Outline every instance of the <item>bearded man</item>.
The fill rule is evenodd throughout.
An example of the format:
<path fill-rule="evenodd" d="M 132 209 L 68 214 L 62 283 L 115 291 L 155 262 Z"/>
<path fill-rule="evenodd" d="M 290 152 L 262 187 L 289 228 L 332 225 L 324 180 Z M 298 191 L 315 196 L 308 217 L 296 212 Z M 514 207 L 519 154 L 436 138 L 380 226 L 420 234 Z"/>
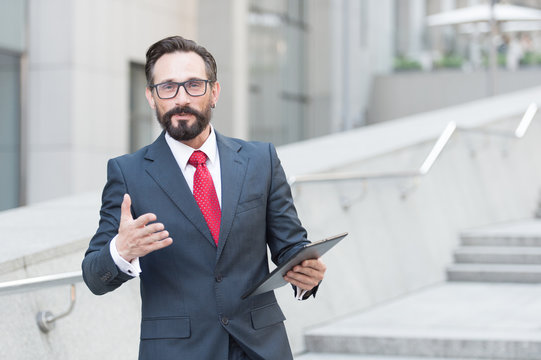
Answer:
<path fill-rule="evenodd" d="M 215 59 L 207 50 L 193 41 L 176 36 L 158 41 L 148 49 L 145 68 L 147 80 L 146 96 L 164 131 L 153 143 L 133 153 L 109 160 L 107 182 L 103 191 L 99 228 L 91 240 L 82 264 L 84 280 L 92 292 L 100 295 L 114 290 L 130 279 L 139 276 L 142 302 L 142 313 L 139 360 L 217 359 L 247 359 L 284 360 L 293 359 L 283 323 L 285 319 L 272 291 L 243 299 L 241 295 L 268 274 L 267 246 L 275 263 L 280 264 L 309 241 L 296 213 L 289 186 L 273 145 L 230 138 L 219 134 L 210 123 L 212 110 L 216 106 L 220 92 Z M 326 269 L 320 259 L 311 259 L 293 268 L 284 278 L 295 287 L 297 298 L 304 299 L 314 295 Z"/>

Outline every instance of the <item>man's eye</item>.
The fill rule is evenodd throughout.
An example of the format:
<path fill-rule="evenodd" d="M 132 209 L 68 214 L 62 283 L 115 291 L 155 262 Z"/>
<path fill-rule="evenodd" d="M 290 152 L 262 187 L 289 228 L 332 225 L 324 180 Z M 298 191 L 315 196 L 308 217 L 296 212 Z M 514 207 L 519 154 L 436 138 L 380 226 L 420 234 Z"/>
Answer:
<path fill-rule="evenodd" d="M 174 85 L 176 84 L 170 83 L 165 83 L 167 84 L 162 84 L 160 88 L 162 89 L 160 90 L 169 91 L 174 90 L 176 86 Z"/>
<path fill-rule="evenodd" d="M 202 86 L 201 82 L 199 81 L 190 81 L 187 83 L 188 87 L 193 88 L 198 88 Z"/>

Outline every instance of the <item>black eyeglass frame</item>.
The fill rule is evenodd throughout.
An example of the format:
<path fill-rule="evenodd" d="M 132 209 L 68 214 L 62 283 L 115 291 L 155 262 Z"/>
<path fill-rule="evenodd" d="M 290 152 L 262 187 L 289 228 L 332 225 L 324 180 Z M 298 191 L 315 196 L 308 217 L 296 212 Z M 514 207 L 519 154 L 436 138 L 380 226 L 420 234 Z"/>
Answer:
<path fill-rule="evenodd" d="M 208 84 L 213 82 L 212 80 L 198 79 L 191 79 L 183 82 L 166 81 L 158 84 L 152 85 L 149 86 L 150 89 L 155 89 L 156 91 L 157 96 L 161 99 L 171 99 L 176 97 L 181 86 L 182 86 L 188 95 L 192 97 L 198 97 L 206 95 Z M 203 93 L 199 95 L 192 95 L 186 87 L 185 84 L 189 83 L 194 81 L 205 82 L 205 88 Z M 159 85 L 163 85 L 164 84 L 173 84 L 177 85 L 177 88 L 174 95 L 169 97 L 161 97 L 157 88 Z"/>

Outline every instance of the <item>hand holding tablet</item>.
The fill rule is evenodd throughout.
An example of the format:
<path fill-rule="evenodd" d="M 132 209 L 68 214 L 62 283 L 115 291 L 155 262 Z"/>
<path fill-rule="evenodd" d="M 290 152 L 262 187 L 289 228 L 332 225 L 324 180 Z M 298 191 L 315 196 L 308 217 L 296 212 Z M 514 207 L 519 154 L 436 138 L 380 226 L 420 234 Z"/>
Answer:
<path fill-rule="evenodd" d="M 244 299 L 250 296 L 264 293 L 275 289 L 287 284 L 288 283 L 284 278 L 287 272 L 297 265 L 308 259 L 316 259 L 320 257 L 340 241 L 348 235 L 348 233 L 343 233 L 315 242 L 306 245 L 288 259 L 281 264 L 269 274 L 253 287 L 243 294 L 242 299 Z"/>

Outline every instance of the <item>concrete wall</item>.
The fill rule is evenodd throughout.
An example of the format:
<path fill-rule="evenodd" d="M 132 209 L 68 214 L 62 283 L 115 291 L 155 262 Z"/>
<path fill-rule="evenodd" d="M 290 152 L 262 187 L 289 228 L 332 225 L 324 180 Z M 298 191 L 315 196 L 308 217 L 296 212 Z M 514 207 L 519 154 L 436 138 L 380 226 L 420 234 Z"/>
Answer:
<path fill-rule="evenodd" d="M 93 296 L 83 283 L 76 284 L 76 303 L 72 314 L 58 321 L 54 330 L 48 334 L 40 333 L 34 318 L 39 311 L 50 311 L 54 314 L 59 314 L 68 309 L 70 290 L 68 285 L 26 293 L 0 296 L 0 313 L 2 317 L 0 324 L 0 345 L 3 359 L 46 359 L 50 360 L 71 359 L 137 359 L 140 315 L 139 283 L 135 280 L 106 297 Z M 46 202 L 2 212 L 0 216 L 0 227 L 3 231 L 0 240 L 3 250 L 0 254 L 0 282 L 78 270 L 91 235 L 96 230 L 99 216 L 100 197 L 98 191 L 85 194 Z"/>
<path fill-rule="evenodd" d="M 488 80 L 488 72 L 483 71 L 471 72 L 465 72 L 461 70 L 423 72 L 416 71 L 397 73 L 386 75 L 378 75 L 374 77 L 372 91 L 368 98 L 368 106 L 367 123 L 375 123 L 395 119 L 419 113 L 456 105 L 484 98 L 489 95 Z M 494 94 L 503 94 L 536 86 L 541 83 L 541 68 L 529 68 L 514 72 L 506 71 L 499 71 L 495 77 Z"/>
<path fill-rule="evenodd" d="M 429 174 L 415 182 L 395 180 L 298 185 L 294 187 L 298 214 L 314 240 L 347 230 L 350 236 L 324 257 L 329 270 L 317 298 L 304 302 L 295 301 L 287 287 L 276 292 L 288 319 L 286 323 L 294 351 L 299 353 L 304 347 L 302 335 L 304 329 L 356 311 L 362 310 L 444 280 L 445 266 L 451 262 L 452 251 L 457 244 L 459 231 L 486 224 L 530 217 L 535 213 L 541 184 L 541 163 L 538 158 L 541 148 L 541 121 L 538 114 L 526 136 L 518 141 L 462 132 L 455 134 Z M 417 169 L 425 158 L 435 139 L 449 120 L 456 120 L 460 126 L 513 129 L 530 102 L 541 98 L 541 87 L 530 90 L 367 127 L 279 148 L 279 153 L 288 176 L 329 171 L 392 172 Z M 0 296 L 0 307 L 3 317 L 0 327 L 3 356 L 19 359 L 134 359 L 137 349 L 140 315 L 137 282 L 133 281 L 114 293 L 101 297 L 94 296 L 81 284 L 77 285 L 78 298 L 74 313 L 59 322 L 49 335 L 41 334 L 33 321 L 37 310 L 63 311 L 68 305 L 68 286 L 19 295 Z M 0 213 L 0 240 L 4 250 L 0 255 L 0 281 L 78 270 L 89 238 L 97 227 L 99 193 L 82 195 Z M 405 199 L 401 198 L 401 189 L 416 185 Z M 342 199 L 353 200 L 349 209 L 342 208 Z"/>
<path fill-rule="evenodd" d="M 194 0 L 173 1 L 123 0 L 119 1 L 95 0 L 29 0 L 28 11 L 28 43 L 23 100 L 24 115 L 23 128 L 26 192 L 25 199 L 28 204 L 95 189 L 102 185 L 105 173 L 105 163 L 108 158 L 126 152 L 129 147 L 129 62 L 144 64 L 146 49 L 154 42 L 166 36 L 180 34 L 190 38 L 197 38 L 197 4 Z"/>

